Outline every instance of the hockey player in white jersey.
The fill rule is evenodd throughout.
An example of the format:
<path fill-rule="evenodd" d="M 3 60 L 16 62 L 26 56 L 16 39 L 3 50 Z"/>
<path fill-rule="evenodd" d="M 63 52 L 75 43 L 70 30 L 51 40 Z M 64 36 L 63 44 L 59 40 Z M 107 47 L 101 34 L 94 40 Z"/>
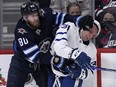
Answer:
<path fill-rule="evenodd" d="M 101 27 L 98 21 L 94 20 L 93 19 L 93 24 L 90 26 L 92 27 L 80 24 L 77 24 L 81 26 L 82 27 L 79 27 L 75 26 L 75 24 L 71 22 L 68 22 L 64 24 L 57 30 L 55 39 L 52 45 L 52 53 L 54 56 L 51 62 L 53 63 L 52 68 L 54 75 L 50 75 L 49 78 L 49 83 L 48 81 L 49 87 L 82 87 L 83 80 L 88 78 L 89 75 L 93 75 L 94 72 L 91 67 L 93 63 L 94 66 L 96 59 L 96 55 L 97 51 L 95 46 L 93 42 L 92 41 L 99 33 L 101 29 Z"/>

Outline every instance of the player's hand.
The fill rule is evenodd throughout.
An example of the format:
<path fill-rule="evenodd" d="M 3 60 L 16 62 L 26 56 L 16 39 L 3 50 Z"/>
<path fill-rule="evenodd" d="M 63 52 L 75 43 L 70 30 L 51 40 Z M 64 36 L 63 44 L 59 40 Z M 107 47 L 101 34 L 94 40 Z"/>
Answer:
<path fill-rule="evenodd" d="M 78 65 L 82 68 L 89 68 L 85 65 L 88 64 L 89 64 L 91 60 L 91 58 L 87 56 L 87 54 L 83 52 L 82 51 L 79 55 L 79 57 L 78 55 L 76 59 L 75 59 Z"/>
<path fill-rule="evenodd" d="M 91 62 L 91 58 L 89 56 L 88 57 L 86 53 L 82 52 L 81 52 L 79 56 L 76 58 L 76 62 L 81 68 L 85 69 L 89 69 L 92 73 L 93 75 L 93 72 L 94 74 L 93 69 L 90 63 Z"/>
<path fill-rule="evenodd" d="M 51 63 L 58 68 L 64 67 L 63 66 L 64 62 L 64 58 L 57 56 L 53 56 Z"/>
<path fill-rule="evenodd" d="M 80 67 L 84 69 L 88 69 L 91 70 L 92 74 L 93 72 L 93 70 L 90 63 L 91 62 L 91 58 L 88 56 L 87 55 L 85 52 L 80 52 L 78 48 L 75 49 L 74 48 L 70 54 L 70 59 L 76 60 L 75 61 Z"/>
<path fill-rule="evenodd" d="M 74 63 L 74 60 L 69 59 L 69 60 L 58 56 L 54 56 L 52 59 L 52 62 L 53 66 L 54 66 L 62 71 L 66 71 L 65 68 L 66 70 L 66 66 L 68 66 Z"/>
<path fill-rule="evenodd" d="M 91 62 L 91 58 L 89 56 L 88 57 L 86 53 L 82 52 L 81 52 L 79 56 L 75 59 L 77 64 L 82 68 L 84 69 L 88 69 L 91 70 L 92 74 L 93 72 L 93 70 L 90 63 Z"/>
<path fill-rule="evenodd" d="M 80 28 L 80 29 L 84 28 L 82 29 L 92 28 L 93 27 L 93 23 L 94 21 L 92 17 L 93 16 L 87 15 L 85 16 L 83 16 L 83 17 L 79 19 L 79 21 L 78 25 Z"/>
<path fill-rule="evenodd" d="M 75 63 L 71 65 L 66 67 L 67 72 L 68 72 L 72 79 L 78 79 L 76 78 L 81 79 L 86 79 L 88 75 L 88 70 L 87 69 L 83 69 L 77 64 Z"/>

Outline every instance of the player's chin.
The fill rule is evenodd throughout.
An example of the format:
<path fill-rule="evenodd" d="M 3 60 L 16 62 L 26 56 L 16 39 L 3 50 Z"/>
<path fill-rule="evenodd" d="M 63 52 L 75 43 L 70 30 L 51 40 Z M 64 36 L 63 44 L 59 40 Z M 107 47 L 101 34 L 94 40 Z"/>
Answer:
<path fill-rule="evenodd" d="M 93 37 L 87 37 L 82 40 L 84 41 L 88 41 L 93 39 Z"/>
<path fill-rule="evenodd" d="M 83 41 L 89 41 L 89 39 L 87 38 L 83 38 Z"/>
<path fill-rule="evenodd" d="M 34 24 L 33 25 L 34 28 L 39 28 L 39 24 L 36 23 Z"/>

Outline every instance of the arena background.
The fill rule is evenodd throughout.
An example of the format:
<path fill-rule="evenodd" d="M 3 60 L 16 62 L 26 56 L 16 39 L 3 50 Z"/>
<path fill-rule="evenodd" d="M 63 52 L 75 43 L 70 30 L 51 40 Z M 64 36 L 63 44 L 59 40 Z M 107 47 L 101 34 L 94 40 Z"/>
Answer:
<path fill-rule="evenodd" d="M 12 49 L 12 43 L 14 38 L 14 34 L 12 33 L 14 33 L 14 29 L 17 22 L 20 17 L 21 17 L 20 12 L 20 5 L 25 2 L 29 1 L 31 0 L 0 0 L 0 49 Z M 91 10 L 90 8 L 91 12 L 91 15 L 94 15 L 94 0 L 90 0 L 92 1 L 91 6 Z"/>

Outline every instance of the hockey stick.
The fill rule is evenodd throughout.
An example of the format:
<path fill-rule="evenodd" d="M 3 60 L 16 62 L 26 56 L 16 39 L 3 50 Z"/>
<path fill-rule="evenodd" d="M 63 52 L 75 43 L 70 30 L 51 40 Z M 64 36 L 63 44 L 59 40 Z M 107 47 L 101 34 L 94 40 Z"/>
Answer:
<path fill-rule="evenodd" d="M 88 66 L 88 70 L 89 68 L 93 74 L 93 71 L 91 70 L 97 70 L 102 71 L 115 72 L 116 72 L 116 69 L 112 69 L 108 68 L 98 67 L 86 64 Z M 77 61 L 76 63 L 78 64 Z"/>
<path fill-rule="evenodd" d="M 116 69 L 111 69 L 107 68 L 99 67 L 92 66 L 93 71 L 94 70 L 98 70 L 111 72 L 116 72 Z"/>

